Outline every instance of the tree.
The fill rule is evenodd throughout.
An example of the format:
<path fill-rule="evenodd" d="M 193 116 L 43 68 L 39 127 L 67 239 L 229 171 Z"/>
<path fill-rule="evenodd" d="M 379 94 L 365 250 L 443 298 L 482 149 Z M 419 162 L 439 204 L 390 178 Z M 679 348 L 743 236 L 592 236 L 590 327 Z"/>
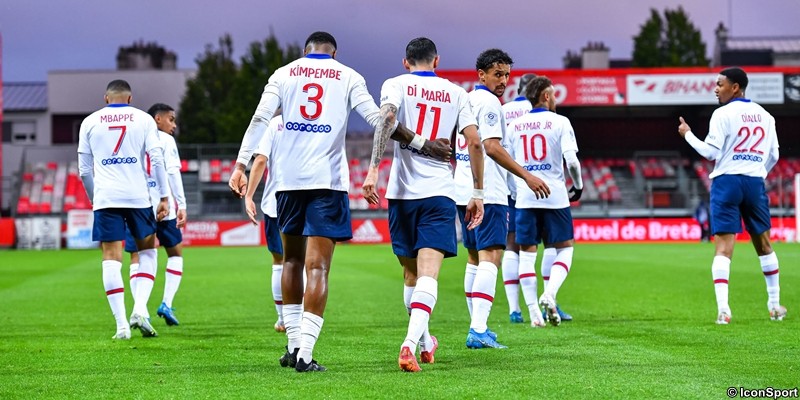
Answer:
<path fill-rule="evenodd" d="M 641 27 L 639 34 L 634 37 L 633 67 L 699 66 L 709 66 L 709 60 L 706 56 L 706 46 L 702 39 L 700 32 L 689 19 L 681 6 L 676 10 L 665 9 L 663 19 L 656 9 L 651 9 L 651 16 Z"/>
<path fill-rule="evenodd" d="M 289 45 L 283 50 L 272 32 L 264 41 L 251 43 L 239 66 L 232 60 L 233 46 L 231 37 L 227 34 L 220 38 L 218 48 L 207 45 L 204 53 L 196 59 L 198 68 L 196 77 L 187 83 L 187 92 L 180 105 L 181 114 L 179 121 L 182 139 L 187 143 L 239 143 L 248 125 L 269 77 L 275 70 L 302 55 L 301 48 L 297 45 Z"/>

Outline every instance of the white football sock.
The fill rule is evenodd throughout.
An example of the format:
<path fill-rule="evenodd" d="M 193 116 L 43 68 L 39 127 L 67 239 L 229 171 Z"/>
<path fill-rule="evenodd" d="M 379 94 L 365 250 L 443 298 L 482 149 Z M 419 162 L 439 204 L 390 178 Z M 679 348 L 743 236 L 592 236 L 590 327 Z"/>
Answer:
<path fill-rule="evenodd" d="M 713 258 L 712 265 L 712 274 L 716 298 L 719 312 L 725 311 L 730 313 L 730 309 L 728 300 L 729 294 L 729 280 L 731 259 L 718 255 Z"/>
<path fill-rule="evenodd" d="M 124 285 L 121 272 L 122 263 L 114 260 L 102 260 L 102 276 L 104 287 L 111 310 L 116 322 L 117 330 L 124 328 L 129 328 L 124 300 Z"/>
<path fill-rule="evenodd" d="M 282 309 L 283 305 L 282 296 L 282 290 L 281 281 L 282 277 L 283 265 L 281 264 L 277 264 L 272 266 L 271 284 L 272 291 L 272 295 L 279 321 L 282 321 Z"/>
<path fill-rule="evenodd" d="M 486 331 L 488 318 L 491 311 L 496 289 L 497 271 L 496 265 L 488 261 L 481 261 L 478 266 L 472 289 L 472 294 L 473 310 L 470 327 L 477 333 L 483 333 Z"/>
<path fill-rule="evenodd" d="M 538 293 L 538 284 L 535 269 L 535 264 L 537 253 L 533 252 L 520 251 L 519 262 L 519 279 L 524 299 L 529 310 L 532 321 L 536 320 L 534 313 L 539 314 Z"/>
<path fill-rule="evenodd" d="M 147 249 L 139 251 L 139 258 L 140 264 L 136 279 L 136 293 L 134 293 L 134 303 L 133 312 L 149 319 L 149 314 L 147 306 L 153 287 L 157 269 L 157 249 Z"/>
<path fill-rule="evenodd" d="M 510 250 L 505 250 L 502 262 L 502 274 L 504 283 L 504 287 L 509 306 L 509 314 L 516 312 L 520 312 L 519 301 L 519 254 Z"/>
<path fill-rule="evenodd" d="M 552 266 L 553 267 L 550 272 L 550 278 L 548 282 L 547 287 L 544 292 L 550 295 L 555 299 L 560 288 L 568 275 L 572 263 L 574 248 L 572 247 L 565 247 L 567 248 L 556 249 L 557 254 Z"/>
<path fill-rule="evenodd" d="M 132 263 L 130 264 L 129 273 L 129 277 L 130 291 L 131 295 L 135 294 L 136 292 L 136 276 L 138 273 L 139 267 L 139 263 Z"/>
<path fill-rule="evenodd" d="M 311 363 L 312 359 L 313 350 L 320 333 L 323 322 L 323 318 L 309 312 L 304 312 L 302 317 L 301 330 L 300 348 L 297 359 L 302 359 L 307 363 Z"/>
<path fill-rule="evenodd" d="M 477 270 L 477 265 L 467 263 L 465 271 L 464 284 L 465 295 L 468 309 L 471 318 L 473 311 L 472 294 L 472 290 L 473 284 Z"/>
<path fill-rule="evenodd" d="M 766 281 L 766 285 L 768 296 L 768 307 L 776 306 L 780 305 L 779 265 L 778 259 L 775 252 L 774 252 L 764 256 L 759 256 L 761 267 Z"/>
<path fill-rule="evenodd" d="M 542 258 L 540 267 L 541 275 L 543 282 L 543 291 L 547 289 L 551 273 L 551 269 L 557 255 L 557 252 L 555 248 L 545 248 L 542 254 L 543 258 Z"/>
<path fill-rule="evenodd" d="M 409 320 L 407 335 L 401 347 L 408 347 L 413 354 L 416 350 L 417 344 L 422 335 L 427 329 L 430 316 L 436 304 L 438 293 L 438 282 L 431 277 L 424 276 L 417 279 L 417 284 L 411 299 L 411 305 L 412 311 Z"/>
<path fill-rule="evenodd" d="M 284 326 L 285 326 L 288 343 L 287 347 L 289 352 L 292 352 L 300 347 L 301 337 L 301 326 L 303 314 L 303 309 L 301 304 L 284 304 L 282 309 Z"/>
<path fill-rule="evenodd" d="M 168 257 L 166 268 L 165 281 L 165 286 L 163 300 L 167 307 L 172 308 L 174 297 L 180 285 L 183 269 L 183 257 L 179 256 L 174 256 L 172 257 Z"/>

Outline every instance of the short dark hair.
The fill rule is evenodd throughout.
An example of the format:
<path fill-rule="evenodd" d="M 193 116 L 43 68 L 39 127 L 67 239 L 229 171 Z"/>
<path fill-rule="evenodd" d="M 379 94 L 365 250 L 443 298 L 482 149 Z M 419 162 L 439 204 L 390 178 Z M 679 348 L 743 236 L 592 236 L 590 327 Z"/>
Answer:
<path fill-rule="evenodd" d="M 532 105 L 536 105 L 539 101 L 539 99 L 546 88 L 552 86 L 552 81 L 548 77 L 544 76 L 537 76 L 530 81 L 526 87 L 525 93 L 525 97 L 530 101 Z"/>
<path fill-rule="evenodd" d="M 311 34 L 307 39 L 303 48 L 307 48 L 311 44 L 329 44 L 333 46 L 334 50 L 338 49 L 337 48 L 337 44 L 335 38 L 329 32 L 318 31 Z"/>
<path fill-rule="evenodd" d="M 478 57 L 476 63 L 476 68 L 479 70 L 488 71 L 493 65 L 498 64 L 505 64 L 511 66 L 513 63 L 513 61 L 509 55 L 505 52 L 499 49 L 494 48 L 483 51 Z"/>
<path fill-rule="evenodd" d="M 154 104 L 149 108 L 147 112 L 154 118 L 159 114 L 161 113 L 174 111 L 174 109 L 170 106 L 166 104 L 162 103 L 158 103 Z"/>
<path fill-rule="evenodd" d="M 418 37 L 410 41 L 406 47 L 406 59 L 410 65 L 416 65 L 417 62 L 424 62 L 429 63 L 433 61 L 436 57 L 438 55 L 436 47 L 433 41 L 424 37 Z"/>
<path fill-rule="evenodd" d="M 740 84 L 739 85 L 743 92 L 745 90 L 749 82 L 747 75 L 744 70 L 738 67 L 732 67 L 722 70 L 719 74 L 724 76 L 732 83 Z"/>
<path fill-rule="evenodd" d="M 109 92 L 131 92 L 132 90 L 130 84 L 124 80 L 118 79 L 110 82 L 107 86 L 106 91 Z"/>
<path fill-rule="evenodd" d="M 533 73 L 529 73 L 521 76 L 519 80 L 519 85 L 517 91 L 518 95 L 520 96 L 524 96 L 526 86 L 527 86 L 530 81 L 534 78 L 536 78 L 537 75 Z"/>

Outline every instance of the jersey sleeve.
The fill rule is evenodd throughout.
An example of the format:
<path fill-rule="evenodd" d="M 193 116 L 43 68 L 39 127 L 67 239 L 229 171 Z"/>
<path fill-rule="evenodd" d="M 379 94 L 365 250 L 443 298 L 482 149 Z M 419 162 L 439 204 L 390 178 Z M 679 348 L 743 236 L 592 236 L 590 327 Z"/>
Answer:
<path fill-rule="evenodd" d="M 503 131 L 504 123 L 502 115 L 502 109 L 499 103 L 496 105 L 483 105 L 479 123 L 479 133 L 482 141 L 489 139 L 499 139 L 502 141 L 504 136 Z"/>
<path fill-rule="evenodd" d="M 560 140 L 560 145 L 562 150 L 562 154 L 569 151 L 573 151 L 578 152 L 578 148 L 574 130 L 571 124 L 567 118 L 563 118 L 563 125 Z"/>
<path fill-rule="evenodd" d="M 165 143 L 164 148 L 165 164 L 168 175 L 169 174 L 180 172 L 181 166 L 181 162 L 179 154 L 175 140 L 171 135 L 165 133 Z"/>
<path fill-rule="evenodd" d="M 151 118 L 145 122 L 144 129 L 145 127 L 145 151 L 150 154 L 154 148 L 158 148 L 162 149 L 161 153 L 163 154 L 164 145 L 158 138 L 158 130 L 155 121 Z"/>
<path fill-rule="evenodd" d="M 79 136 L 78 147 L 77 152 L 87 154 L 92 154 L 91 147 L 89 142 L 88 133 L 88 123 L 85 118 L 80 127 Z"/>
<path fill-rule="evenodd" d="M 275 136 L 275 132 L 277 128 L 278 123 L 273 119 L 263 136 L 258 145 L 254 153 L 266 156 L 269 160 L 270 156 L 272 147 Z"/>
<path fill-rule="evenodd" d="M 381 98 L 380 102 L 381 107 L 387 104 L 393 105 L 398 109 L 400 109 L 403 97 L 403 90 L 401 85 L 398 79 L 393 78 L 385 81 L 382 86 L 381 93 Z"/>
<path fill-rule="evenodd" d="M 458 110 L 459 114 L 458 119 L 458 132 L 461 133 L 467 126 L 472 125 L 478 125 L 470 104 L 468 98 L 467 93 L 463 89 L 459 88 L 458 95 Z"/>
<path fill-rule="evenodd" d="M 725 132 L 724 119 L 720 112 L 721 108 L 715 110 L 711 117 L 709 125 L 709 131 L 704 141 L 718 150 L 723 148 L 725 140 L 724 132 Z"/>

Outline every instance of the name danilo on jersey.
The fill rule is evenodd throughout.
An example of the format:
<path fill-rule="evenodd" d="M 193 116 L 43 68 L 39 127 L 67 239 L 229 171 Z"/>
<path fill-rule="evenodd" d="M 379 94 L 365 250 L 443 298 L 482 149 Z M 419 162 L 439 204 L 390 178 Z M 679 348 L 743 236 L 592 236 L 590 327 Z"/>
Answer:
<path fill-rule="evenodd" d="M 447 103 L 451 103 L 450 93 L 445 90 L 436 90 L 432 91 L 425 88 L 418 89 L 416 85 L 412 86 L 407 86 L 407 96 L 419 97 L 428 101 L 442 102 Z"/>

